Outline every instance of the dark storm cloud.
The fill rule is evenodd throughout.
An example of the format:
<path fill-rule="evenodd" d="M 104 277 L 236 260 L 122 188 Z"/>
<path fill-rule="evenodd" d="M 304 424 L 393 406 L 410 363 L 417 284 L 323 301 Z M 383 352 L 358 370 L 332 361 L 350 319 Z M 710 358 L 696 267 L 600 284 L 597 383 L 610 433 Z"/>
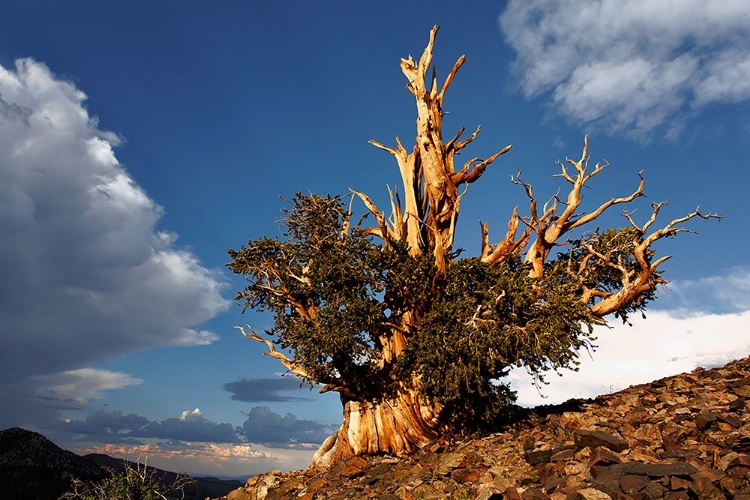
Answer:
<path fill-rule="evenodd" d="M 141 380 L 121 372 L 88 368 L 40 376 L 30 377 L 18 382 L 0 384 L 0 426 L 7 427 L 11 426 L 48 428 L 56 426 L 60 418 L 60 412 L 66 410 L 81 410 L 89 407 L 91 398 L 95 398 L 104 390 L 117 389 L 140 384 Z"/>
<path fill-rule="evenodd" d="M 125 440 L 138 438 L 145 439 L 151 438 L 169 440 L 174 444 L 178 441 L 224 443 L 241 443 L 240 438 L 235 427 L 228 423 L 217 423 L 204 418 L 199 409 L 192 411 L 184 411 L 180 417 L 170 418 L 160 421 L 151 421 L 144 417 L 133 414 L 123 414 L 119 411 L 99 411 L 88 416 L 83 420 L 59 421 L 54 430 L 67 432 L 84 436 L 81 440 L 115 444 L 128 442 Z"/>
<path fill-rule="evenodd" d="M 197 409 L 192 412 L 185 412 L 178 418 L 171 418 L 158 422 L 151 422 L 140 437 L 151 437 L 174 440 L 187 441 L 196 441 L 218 443 L 237 443 L 241 441 L 234 426 L 228 423 L 217 423 L 203 418 L 201 412 Z"/>
<path fill-rule="evenodd" d="M 52 431 L 78 435 L 77 440 L 113 444 L 139 444 L 142 439 L 159 439 L 165 441 L 173 448 L 180 448 L 191 442 L 223 443 L 236 444 L 247 442 L 280 448 L 310 449 L 321 443 L 335 430 L 335 426 L 327 425 L 310 420 L 298 419 L 294 414 L 288 413 L 283 416 L 274 412 L 267 407 L 254 407 L 248 413 L 247 418 L 241 427 L 235 427 L 228 423 L 218 423 L 204 418 L 200 410 L 185 411 L 178 417 L 157 421 L 153 421 L 135 414 L 124 414 L 119 411 L 107 411 L 101 410 L 88 416 L 82 420 L 60 420 L 48 424 L 46 428 Z"/>
<path fill-rule="evenodd" d="M 63 429 L 70 433 L 83 434 L 91 437 L 98 436 L 107 438 L 107 442 L 110 442 L 110 438 L 114 436 L 142 436 L 148 426 L 152 422 L 144 417 L 133 414 L 123 414 L 119 410 L 108 412 L 101 410 L 87 416 L 85 420 L 71 420 L 60 425 L 60 429 Z"/>
<path fill-rule="evenodd" d="M 276 378 L 268 378 L 242 379 L 224 384 L 224 389 L 231 393 L 231 400 L 253 403 L 258 402 L 297 402 L 310 401 L 313 399 L 303 396 L 296 396 L 289 394 L 284 394 L 294 392 L 301 393 L 301 391 L 309 392 L 309 386 L 305 385 L 300 386 L 300 379 L 289 377 L 278 377 Z"/>
<path fill-rule="evenodd" d="M 250 410 L 247 419 L 239 432 L 250 442 L 262 444 L 271 447 L 301 447 L 305 444 L 320 444 L 336 429 L 332 426 L 322 424 L 314 421 L 298 419 L 294 414 L 288 413 L 283 417 L 266 407 L 255 407 Z"/>

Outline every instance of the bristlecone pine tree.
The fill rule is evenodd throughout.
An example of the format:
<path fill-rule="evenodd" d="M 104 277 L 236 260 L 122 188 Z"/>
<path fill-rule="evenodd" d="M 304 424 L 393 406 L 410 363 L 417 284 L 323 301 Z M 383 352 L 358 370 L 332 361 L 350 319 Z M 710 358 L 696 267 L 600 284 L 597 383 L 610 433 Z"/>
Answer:
<path fill-rule="evenodd" d="M 556 195 L 540 208 L 531 186 L 517 176 L 511 179 L 524 190 L 529 203 L 528 216 L 513 208 L 505 235 L 498 243 L 490 243 L 488 224 L 481 224 L 481 255 L 462 259 L 453 245 L 461 198 L 491 163 L 511 149 L 509 145 L 486 159 L 472 158 L 456 169 L 456 155 L 474 140 L 480 128 L 462 140 L 463 128 L 445 142 L 442 132 L 444 96 L 466 57 L 460 57 L 439 88 L 434 68 L 427 77 L 438 27 L 434 27 L 420 60 L 401 59 L 401 67 L 417 105 L 417 133 L 414 147 L 409 153 L 397 136 L 395 148 L 369 141 L 395 158 L 403 181 L 403 192 L 391 191 L 389 217 L 364 193 L 352 191 L 351 198 L 297 194 L 286 209 L 284 239 L 261 238 L 230 252 L 230 269 L 249 281 L 235 298 L 246 307 L 274 314 L 274 326 L 262 336 L 240 327 L 245 336 L 267 344 L 268 352 L 299 378 L 339 393 L 343 404 L 343 423 L 314 456 L 313 465 L 321 467 L 346 456 L 382 453 L 400 455 L 412 452 L 446 432 L 474 429 L 493 422 L 514 399 L 512 391 L 501 381 L 511 367 L 522 366 L 541 381 L 545 371 L 577 367 L 579 350 L 592 348 L 591 328 L 611 314 L 625 321 L 631 313 L 642 312 L 663 280 L 659 267 L 669 256 L 656 258 L 652 243 L 687 230 L 681 225 L 692 218 L 721 218 L 696 210 L 654 230 L 661 203 L 653 204 L 649 219 L 639 224 L 627 210 L 625 228 L 581 231 L 609 209 L 643 196 L 643 176 L 632 193 L 609 200 L 587 213 L 580 208 L 584 185 L 608 166 L 606 162 L 590 167 L 587 138 L 580 159 L 558 162 L 559 176 L 570 186 L 566 198 Z M 365 216 L 356 223 L 350 206 L 355 198 L 362 201 L 375 223 L 367 226 Z"/>

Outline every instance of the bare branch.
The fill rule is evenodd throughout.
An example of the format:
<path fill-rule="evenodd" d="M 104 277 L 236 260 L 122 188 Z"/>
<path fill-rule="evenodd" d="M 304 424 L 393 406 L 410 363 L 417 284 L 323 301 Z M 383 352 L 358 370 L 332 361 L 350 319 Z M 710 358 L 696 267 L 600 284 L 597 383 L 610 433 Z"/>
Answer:
<path fill-rule="evenodd" d="M 270 270 L 260 270 L 259 268 L 258 273 L 265 275 L 265 284 L 260 282 L 256 283 L 256 287 L 278 297 L 282 298 L 302 317 L 310 322 L 314 322 L 317 311 L 314 307 L 307 307 L 294 297 L 282 284 L 282 279 L 276 271 Z M 295 279 L 303 281 L 305 277 L 298 277 L 289 272 L 289 274 Z M 269 275 L 269 271 L 273 272 L 275 281 L 272 281 Z"/>
<path fill-rule="evenodd" d="M 439 26 L 435 25 L 431 30 L 428 44 L 425 48 L 421 57 L 420 58 L 418 66 L 422 79 L 426 75 L 426 71 L 430 64 L 432 60 L 432 54 L 437 33 L 439 29 Z"/>
<path fill-rule="evenodd" d="M 465 130 L 465 127 L 462 126 L 452 139 L 449 141 L 444 145 L 444 149 L 447 151 L 452 148 L 454 143 L 458 140 Z"/>
<path fill-rule="evenodd" d="M 396 236 L 388 226 L 385 215 L 374 203 L 369 196 L 364 193 L 353 190 L 349 191 L 360 198 L 368 209 L 375 217 L 378 224 L 377 230 L 373 230 L 374 228 L 363 231 L 367 234 L 370 234 L 378 236 L 387 244 L 388 242 L 388 238 L 395 238 Z"/>
<path fill-rule="evenodd" d="M 602 204 L 594 211 L 571 222 L 563 228 L 566 232 L 586 224 L 597 218 L 608 209 L 612 206 L 616 204 L 628 203 L 639 197 L 645 196 L 643 192 L 645 181 L 641 171 L 638 173 L 640 180 L 638 187 L 631 195 L 619 198 L 613 198 Z M 596 169 L 588 178 L 594 175 L 597 171 Z"/>
<path fill-rule="evenodd" d="M 465 55 L 461 55 L 449 73 L 444 82 L 439 94 L 438 98 L 442 103 L 444 96 L 445 92 L 451 84 L 457 72 L 461 67 L 465 63 L 466 59 Z"/>
<path fill-rule="evenodd" d="M 651 204 L 652 212 L 651 216 L 643 226 L 638 228 L 641 234 L 645 234 L 648 229 L 656 220 L 661 209 L 669 203 L 667 200 L 662 202 L 654 203 Z"/>
<path fill-rule="evenodd" d="M 525 255 L 525 262 L 532 264 L 532 276 L 541 277 L 544 272 L 544 264 L 549 255 L 552 248 L 561 245 L 560 241 L 570 239 L 569 233 L 573 230 L 592 222 L 614 205 L 628 203 L 639 197 L 644 196 L 643 192 L 645 181 L 640 171 L 639 175 L 640 181 L 636 190 L 628 196 L 611 199 L 603 203 L 592 212 L 580 214 L 578 211 L 582 201 L 581 192 L 587 181 L 608 167 L 609 162 L 597 163 L 592 172 L 588 172 L 589 153 L 588 136 L 584 136 L 584 143 L 581 156 L 579 160 L 566 159 L 566 164 L 558 161 L 561 172 L 555 176 L 564 178 L 568 183 L 572 185 L 565 201 L 560 203 L 565 207 L 561 214 L 557 215 L 557 208 L 558 194 L 553 197 L 554 202 L 546 204 L 540 217 L 537 211 L 537 203 L 532 194 L 531 186 L 518 179 L 515 183 L 523 185 L 530 200 L 531 215 L 529 222 L 536 234 L 536 238 Z M 571 175 L 565 164 L 572 165 L 575 170 L 575 176 Z"/>
<path fill-rule="evenodd" d="M 374 140 L 369 140 L 368 142 L 378 148 L 388 152 L 395 156 L 396 156 L 400 153 L 399 149 L 397 149 L 390 147 L 386 146 L 379 142 Z M 396 140 L 398 141 L 398 137 Z"/>
<path fill-rule="evenodd" d="M 472 142 L 474 141 L 481 129 L 481 126 L 477 126 L 477 127 L 473 133 L 467 138 L 455 144 L 454 151 L 458 151 L 462 149 Z"/>
<path fill-rule="evenodd" d="M 482 237 L 481 254 L 482 261 L 487 263 L 494 264 L 501 262 L 509 255 L 520 252 L 528 243 L 532 229 L 527 224 L 522 234 L 517 238 L 518 226 L 522 219 L 518 215 L 516 206 L 513 211 L 508 223 L 508 228 L 505 237 L 498 243 L 494 245 L 489 245 L 489 224 L 486 222 L 480 225 Z"/>
<path fill-rule="evenodd" d="M 311 284 L 310 278 L 304 275 L 309 268 L 309 266 L 305 266 L 305 268 L 303 268 L 303 276 L 298 276 L 292 273 L 289 273 L 289 276 L 294 279 L 304 284 L 309 285 Z"/>
<path fill-rule="evenodd" d="M 699 206 L 696 210 L 682 217 L 674 219 L 668 223 L 665 227 L 654 232 L 644 239 L 644 245 L 649 246 L 655 241 L 662 238 L 675 235 L 681 232 L 694 232 L 678 225 L 688 221 L 696 217 L 706 220 L 711 219 L 723 220 L 726 217 L 715 213 L 702 213 Z M 648 226 L 644 224 L 644 232 Z M 663 204 L 656 205 L 660 208 Z M 655 208 L 653 212 L 657 212 L 657 208 Z M 652 222 L 650 218 L 648 225 Z"/>
<path fill-rule="evenodd" d="M 628 220 L 632 227 L 636 229 L 640 229 L 640 226 L 633 220 L 632 216 L 632 212 L 628 211 L 629 210 L 624 210 L 622 215 Z"/>
<path fill-rule="evenodd" d="M 571 184 L 575 184 L 575 180 L 569 175 L 565 166 L 566 165 L 559 161 L 556 161 L 556 164 L 561 168 L 561 172 L 562 173 L 553 175 L 553 177 L 562 177 L 566 180 Z"/>
<path fill-rule="evenodd" d="M 646 235 L 648 229 L 654 223 L 659 212 L 665 203 L 653 203 L 652 208 L 652 213 L 646 223 L 639 227 L 634 222 L 629 212 L 624 214 L 635 228 L 632 253 L 638 265 L 638 269 L 629 271 L 622 266 L 611 263 L 609 258 L 596 253 L 589 247 L 589 251 L 602 261 L 604 265 L 614 266 L 621 270 L 622 287 L 618 292 L 608 296 L 592 306 L 591 310 L 594 316 L 601 319 L 608 314 L 618 311 L 635 302 L 643 295 L 653 290 L 658 285 L 666 281 L 657 274 L 657 267 L 672 256 L 665 256 L 651 262 L 652 252 L 651 245 L 658 240 L 665 237 L 674 236 L 681 232 L 695 232 L 679 225 L 697 217 L 705 220 L 712 219 L 722 220 L 723 216 L 713 213 L 703 213 L 698 209 L 684 216 L 672 220 L 662 228 Z"/>
<path fill-rule="evenodd" d="M 473 168 L 469 174 L 470 165 L 479 159 L 473 159 L 466 163 L 461 171 L 453 174 L 452 179 L 454 184 L 457 186 L 463 183 L 469 184 L 474 182 L 482 176 L 486 168 L 500 156 L 508 152 L 513 147 L 509 144 L 500 151 L 477 164 Z"/>
<path fill-rule="evenodd" d="M 251 333 L 247 333 L 242 326 L 235 326 L 236 329 L 239 329 L 243 336 L 247 338 L 267 344 L 269 351 L 263 353 L 279 360 L 289 371 L 298 376 L 310 380 L 311 378 L 307 371 L 298 364 L 280 352 L 276 351 L 275 347 L 272 341 L 261 337 L 248 325 L 246 325 L 250 332 Z"/>

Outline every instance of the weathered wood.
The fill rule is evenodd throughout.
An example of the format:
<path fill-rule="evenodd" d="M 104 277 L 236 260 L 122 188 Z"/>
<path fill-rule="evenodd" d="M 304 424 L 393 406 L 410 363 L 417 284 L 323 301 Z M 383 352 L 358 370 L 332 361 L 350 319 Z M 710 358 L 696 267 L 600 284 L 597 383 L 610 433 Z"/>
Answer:
<path fill-rule="evenodd" d="M 407 79 L 407 88 L 416 100 L 417 113 L 415 145 L 411 153 L 407 153 L 399 138 L 396 138 L 397 147 L 388 147 L 376 141 L 369 141 L 375 146 L 390 153 L 396 158 L 402 177 L 405 207 L 393 203 L 390 228 L 387 232 L 383 227 L 384 213 L 357 193 L 378 221 L 379 227 L 370 229 L 370 234 L 381 236 L 397 236 L 400 241 L 406 241 L 413 256 L 431 252 L 434 256 L 439 272 L 445 272 L 448 257 L 452 251 L 456 225 L 460 209 L 460 199 L 466 191 L 460 192 L 459 188 L 474 182 L 481 177 L 488 166 L 511 149 L 510 144 L 486 159 L 474 158 L 465 163 L 460 171 L 455 171 L 454 156 L 474 140 L 479 132 L 479 127 L 466 139 L 459 141 L 463 128 L 448 142 L 444 144 L 442 135 L 443 101 L 446 92 L 465 60 L 465 55 L 459 58 L 438 91 L 436 75 L 433 68 L 429 84 L 426 79 L 431 64 L 434 45 L 438 27 L 431 29 L 428 45 L 417 63 L 410 57 L 401 60 L 401 69 Z"/>
<path fill-rule="evenodd" d="M 333 461 L 340 460 L 356 455 L 370 455 L 382 453 L 401 456 L 414 452 L 438 437 L 438 423 L 437 414 L 439 407 L 425 403 L 414 389 L 405 389 L 398 392 L 395 397 L 372 402 L 348 401 L 344 402 L 344 419 L 336 433 L 329 437 L 314 457 L 310 467 L 321 468 L 329 466 Z"/>

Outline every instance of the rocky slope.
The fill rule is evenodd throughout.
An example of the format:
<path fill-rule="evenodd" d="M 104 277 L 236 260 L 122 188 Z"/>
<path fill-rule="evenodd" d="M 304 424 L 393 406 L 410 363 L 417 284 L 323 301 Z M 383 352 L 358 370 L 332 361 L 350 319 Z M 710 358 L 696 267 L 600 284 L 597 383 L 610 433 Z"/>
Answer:
<path fill-rule="evenodd" d="M 725 499 L 750 500 L 750 361 L 749 357 L 712 370 L 697 369 L 692 372 L 629 388 L 616 394 L 527 411 L 513 424 L 501 432 L 479 439 L 450 442 L 442 439 L 411 457 L 355 457 L 335 464 L 326 471 L 272 472 L 250 478 L 245 486 L 221 498 L 226 500 L 323 499 L 360 499 L 405 500 L 450 498 L 475 500 L 508 499 L 601 500 L 612 499 Z"/>

